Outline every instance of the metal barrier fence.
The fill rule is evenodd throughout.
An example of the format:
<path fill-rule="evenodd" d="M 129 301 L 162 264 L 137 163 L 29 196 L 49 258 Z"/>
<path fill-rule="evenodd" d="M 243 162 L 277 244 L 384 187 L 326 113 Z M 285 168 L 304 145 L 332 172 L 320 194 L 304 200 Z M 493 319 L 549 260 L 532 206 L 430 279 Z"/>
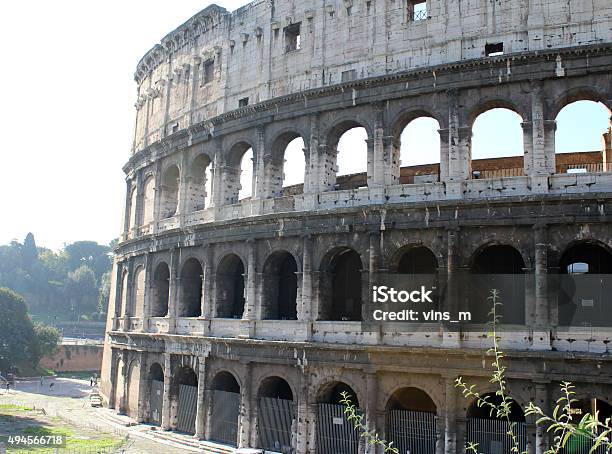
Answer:
<path fill-rule="evenodd" d="M 179 385 L 179 401 L 177 417 L 177 430 L 186 433 L 195 434 L 195 423 L 197 411 L 197 386 Z"/>
<path fill-rule="evenodd" d="M 358 433 L 351 422 L 347 421 L 344 414 L 344 406 L 340 405 L 318 403 L 317 431 L 316 444 L 318 453 L 332 454 L 357 454 L 359 451 L 360 438 Z"/>
<path fill-rule="evenodd" d="M 472 418 L 467 420 L 467 437 L 466 442 L 478 443 L 478 452 L 482 454 L 506 454 L 510 453 L 513 446 L 512 439 L 508 433 L 511 424 L 506 421 L 490 419 Z M 514 424 L 513 430 L 518 440 L 521 452 L 527 449 L 527 438 L 526 423 L 518 422 Z"/>
<path fill-rule="evenodd" d="M 400 454 L 435 454 L 436 450 L 436 416 L 432 413 L 398 410 L 390 410 L 387 416 L 388 441 L 392 441 L 395 448 L 397 448 Z"/>
<path fill-rule="evenodd" d="M 241 395 L 237 393 L 216 390 L 212 390 L 211 436 L 210 437 L 211 441 L 215 441 L 237 447 L 238 425 L 239 409 Z"/>
<path fill-rule="evenodd" d="M 591 450 L 594 446 L 595 443 L 591 440 L 585 437 L 581 436 L 573 436 L 567 441 L 566 446 L 559 451 L 559 454 L 608 454 L 612 453 L 612 451 L 606 449 L 605 447 L 601 446 L 596 449 L 592 451 Z"/>
<path fill-rule="evenodd" d="M 259 398 L 258 413 L 258 428 L 261 447 L 266 450 L 279 453 L 288 454 L 292 452 L 291 444 L 292 432 L 292 426 L 295 419 L 296 411 L 295 405 L 293 401 L 289 400 L 264 397 Z"/>

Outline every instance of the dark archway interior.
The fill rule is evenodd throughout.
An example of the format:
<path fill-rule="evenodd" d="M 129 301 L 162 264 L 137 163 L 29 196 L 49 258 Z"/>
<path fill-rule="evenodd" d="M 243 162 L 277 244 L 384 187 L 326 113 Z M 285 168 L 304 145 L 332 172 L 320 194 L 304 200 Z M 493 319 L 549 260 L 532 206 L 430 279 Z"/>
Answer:
<path fill-rule="evenodd" d="M 329 311 L 329 320 L 340 321 L 361 321 L 362 317 L 362 285 L 361 274 L 362 264 L 361 259 L 358 253 L 351 249 L 345 249 L 337 254 L 333 259 L 331 263 L 332 283 L 331 307 Z"/>
<path fill-rule="evenodd" d="M 162 262 L 158 265 L 154 274 L 154 295 L 152 309 L 152 317 L 165 317 L 168 313 L 169 289 L 169 283 L 170 273 L 168 265 Z"/>
<path fill-rule="evenodd" d="M 181 276 L 182 298 L 178 317 L 199 317 L 201 313 L 202 283 L 203 270 L 198 260 L 191 258 L 184 264 Z"/>
<path fill-rule="evenodd" d="M 490 406 L 480 406 L 480 408 L 475 400 L 468 408 L 466 416 L 467 418 L 490 419 L 503 419 L 496 416 L 495 409 L 492 415 Z M 511 422 L 525 422 L 525 416 L 521 407 L 514 399 L 511 403 L 509 418 Z M 501 398 L 494 393 L 488 393 L 483 396 L 488 398 L 488 401 L 497 406 L 501 405 Z"/>
<path fill-rule="evenodd" d="M 563 274 L 612 274 L 612 255 L 605 249 L 597 244 L 589 243 L 580 243 L 568 249 L 563 255 L 561 259 L 559 272 Z"/>
<path fill-rule="evenodd" d="M 402 388 L 393 393 L 387 404 L 387 410 L 398 410 L 422 412 L 432 413 L 436 413 L 437 409 L 435 404 L 428 394 L 421 390 L 413 387 L 409 387 L 405 388 Z"/>
<path fill-rule="evenodd" d="M 217 275 L 217 283 L 218 287 L 217 296 L 217 317 L 222 318 L 242 318 L 244 312 L 245 300 L 245 269 L 242 261 L 237 255 L 231 255 L 224 258 L 221 263 Z"/>
<path fill-rule="evenodd" d="M 285 380 L 279 377 L 268 377 L 261 384 L 259 393 L 259 397 L 264 397 L 288 400 L 293 400 L 293 394 L 289 385 Z"/>
<path fill-rule="evenodd" d="M 191 386 L 197 386 L 198 382 L 197 376 L 193 369 L 185 366 L 180 366 L 182 367 L 178 367 L 174 375 L 175 384 Z"/>
<path fill-rule="evenodd" d="M 342 405 L 341 402 L 343 400 L 342 393 L 346 392 L 351 403 L 354 407 L 359 408 L 359 403 L 357 395 L 351 387 L 345 383 L 341 382 L 337 382 L 327 387 L 320 393 L 318 401 L 320 403 L 325 403 L 329 404 Z"/>
<path fill-rule="evenodd" d="M 522 256 L 514 247 L 506 245 L 494 245 L 483 248 L 476 257 L 472 269 L 475 274 L 522 274 L 525 266 Z"/>
<path fill-rule="evenodd" d="M 402 255 L 398 262 L 397 269 L 397 273 L 402 274 L 427 274 L 432 275 L 436 274 L 438 266 L 437 260 L 434 254 L 428 248 L 421 246 L 408 249 Z"/>
<path fill-rule="evenodd" d="M 472 323 L 490 323 L 492 318 L 490 314 L 493 305 L 491 298 L 493 289 L 497 290 L 498 301 L 501 305 L 496 308 L 496 313 L 500 318 L 499 323 L 521 325 L 525 324 L 525 282 L 524 271 L 525 265 L 521 254 L 514 247 L 507 245 L 494 245 L 483 248 L 479 251 L 474 259 L 471 271 L 471 275 L 461 280 L 464 308 L 469 309 Z"/>
<path fill-rule="evenodd" d="M 599 422 L 604 423 L 607 418 L 612 418 L 612 405 L 603 400 L 594 398 L 584 398 L 586 399 L 581 399 L 571 405 L 575 410 L 579 410 L 579 413 L 577 414 L 578 418 L 582 418 L 587 412 L 594 416 L 597 412 L 597 417 Z"/>
<path fill-rule="evenodd" d="M 150 380 L 154 380 L 162 382 L 164 381 L 164 376 L 162 367 L 157 363 L 155 363 L 151 365 L 149 373 L 149 378 Z"/>
<path fill-rule="evenodd" d="M 240 393 L 240 386 L 232 374 L 226 371 L 224 371 L 217 374 L 213 380 L 211 388 L 215 390 L 236 393 Z"/>
<path fill-rule="evenodd" d="M 296 262 L 292 255 L 287 252 L 279 252 L 271 256 L 264 267 L 264 304 L 262 317 L 265 319 L 282 320 L 297 320 L 297 289 L 298 283 L 296 274 L 298 270 Z"/>

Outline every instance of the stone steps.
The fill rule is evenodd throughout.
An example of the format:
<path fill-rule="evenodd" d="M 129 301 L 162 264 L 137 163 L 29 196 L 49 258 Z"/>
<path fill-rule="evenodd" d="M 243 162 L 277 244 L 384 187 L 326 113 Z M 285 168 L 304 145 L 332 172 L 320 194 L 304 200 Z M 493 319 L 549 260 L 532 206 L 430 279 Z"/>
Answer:
<path fill-rule="evenodd" d="M 189 435 L 173 432 L 163 431 L 158 429 L 154 429 L 147 432 L 156 438 L 164 440 L 187 447 L 195 449 L 204 454 L 235 454 L 235 449 L 231 447 L 206 441 L 199 441 Z"/>
<path fill-rule="evenodd" d="M 130 427 L 136 425 L 136 422 L 127 416 L 119 415 L 111 411 L 101 411 L 100 416 L 108 421 L 118 425 L 126 427 Z"/>

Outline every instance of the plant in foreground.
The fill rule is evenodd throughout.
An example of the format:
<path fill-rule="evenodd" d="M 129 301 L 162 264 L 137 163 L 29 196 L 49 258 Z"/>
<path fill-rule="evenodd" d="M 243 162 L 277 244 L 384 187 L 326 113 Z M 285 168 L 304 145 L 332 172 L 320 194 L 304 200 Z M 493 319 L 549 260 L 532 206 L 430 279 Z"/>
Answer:
<path fill-rule="evenodd" d="M 574 387 L 570 382 L 562 382 L 560 386 L 563 395 L 556 401 L 552 415 L 546 415 L 542 409 L 530 401 L 524 412 L 526 416 L 535 416 L 537 426 L 544 426 L 548 432 L 554 435 L 551 446 L 544 454 L 559 454 L 571 438 L 582 439 L 591 444 L 589 454 L 594 454 L 602 447 L 608 454 L 612 453 L 612 418 L 608 418 L 601 423 L 598 413 L 593 414 L 587 413 L 576 423 L 574 424 L 572 404 L 576 403 Z M 493 357 L 492 370 L 489 382 L 496 386 L 496 402 L 476 390 L 476 386 L 467 384 L 462 377 L 456 379 L 455 386 L 461 390 L 464 397 L 475 399 L 478 407 L 485 407 L 489 409 L 490 415 L 507 422 L 508 426 L 507 434 L 511 441 L 511 453 L 528 454 L 527 450 L 521 449 L 520 442 L 515 430 L 517 423 L 511 420 L 512 406 L 514 402 L 507 389 L 506 366 L 502 362 L 504 355 L 499 345 L 501 340 L 497 332 L 497 327 L 501 319 L 497 309 L 501 306 L 498 290 L 493 289 L 489 297 L 492 307 L 490 312 L 492 329 L 487 336 L 493 340 L 493 345 L 486 354 Z M 345 416 L 359 434 L 368 444 L 381 446 L 385 453 L 389 452 L 399 454 L 399 450 L 393 446 L 393 442 L 381 439 L 378 434 L 370 431 L 363 423 L 363 415 L 358 413 L 347 392 L 342 392 L 340 403 L 344 405 Z M 469 441 L 466 446 L 466 452 L 478 454 L 478 444 Z"/>

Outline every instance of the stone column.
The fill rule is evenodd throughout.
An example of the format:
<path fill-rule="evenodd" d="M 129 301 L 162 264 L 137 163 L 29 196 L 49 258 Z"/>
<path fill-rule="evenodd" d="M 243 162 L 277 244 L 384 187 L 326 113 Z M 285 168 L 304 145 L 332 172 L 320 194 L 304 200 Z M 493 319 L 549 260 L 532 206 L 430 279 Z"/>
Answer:
<path fill-rule="evenodd" d="M 118 365 L 119 357 L 117 349 L 111 347 L 111 361 L 110 372 L 111 384 L 110 391 L 108 397 L 108 409 L 114 409 L 116 404 L 116 398 L 118 382 Z"/>
<path fill-rule="evenodd" d="M 128 259 L 127 266 L 127 282 L 125 290 L 122 288 L 122 293 L 125 292 L 125 295 L 122 294 L 122 301 L 121 316 L 123 325 L 122 326 L 122 331 L 130 331 L 130 318 L 132 313 L 132 309 L 134 296 L 133 267 L 133 261 Z M 123 287 L 123 277 L 121 280 L 121 286 Z"/>
<path fill-rule="evenodd" d="M 256 249 L 257 243 L 251 239 L 247 241 L 247 257 L 245 287 L 246 295 L 244 312 L 240 326 L 240 332 L 239 337 L 243 337 L 247 338 L 253 336 L 255 327 L 254 322 L 257 312 L 257 273 L 256 271 L 257 257 Z"/>
<path fill-rule="evenodd" d="M 400 160 L 401 144 L 400 140 L 393 136 L 383 136 L 384 158 L 384 186 L 395 185 L 400 184 L 400 175 L 401 165 Z"/>
<path fill-rule="evenodd" d="M 309 234 L 302 237 L 303 243 L 303 254 L 301 292 L 301 299 L 298 308 L 298 320 L 307 324 L 306 340 L 312 340 L 312 322 L 314 318 L 313 297 L 313 284 L 312 261 L 312 238 Z"/>
<path fill-rule="evenodd" d="M 148 332 L 152 308 L 151 300 L 154 283 L 153 271 L 152 268 L 153 264 L 153 260 L 148 251 L 145 255 L 145 281 L 144 298 L 142 314 L 142 323 L 141 332 Z"/>
<path fill-rule="evenodd" d="M 203 269 L 202 292 L 201 310 L 202 318 L 208 320 L 212 318 L 212 311 L 214 302 L 213 291 L 213 271 L 214 249 L 214 245 L 209 243 L 206 247 L 204 264 Z"/>
<path fill-rule="evenodd" d="M 148 370 L 146 358 L 146 352 L 140 352 L 138 353 L 140 369 L 139 378 L 139 386 L 137 418 L 136 418 L 138 423 L 142 423 L 146 422 L 147 409 L 148 405 L 148 400 L 147 389 L 150 389 L 150 384 L 148 380 Z"/>
<path fill-rule="evenodd" d="M 184 222 L 184 215 L 188 213 L 187 204 L 187 194 L 191 181 L 191 177 L 188 173 L 189 166 L 188 161 L 188 154 L 186 150 L 183 150 L 181 154 L 181 166 L 178 184 L 178 195 L 177 208 L 174 216 L 179 216 L 180 222 L 182 225 Z"/>
<path fill-rule="evenodd" d="M 144 200 L 144 185 L 143 170 L 141 169 L 136 172 L 136 184 L 135 188 L 136 192 L 135 207 L 132 208 L 135 210 L 134 219 L 134 224 L 133 228 L 134 236 L 135 238 L 137 236 L 138 228 L 142 223 L 142 216 Z"/>
<path fill-rule="evenodd" d="M 218 138 L 212 145 L 215 150 L 211 172 L 212 183 L 211 184 L 211 207 L 218 207 L 222 206 L 224 194 L 223 187 L 223 156 L 221 142 Z"/>
<path fill-rule="evenodd" d="M 243 377 L 245 378 L 242 382 L 241 391 L 241 400 L 239 420 L 239 433 L 238 448 L 248 448 L 250 443 L 252 414 L 251 395 L 251 363 L 246 363 L 244 369 L 244 373 Z"/>
<path fill-rule="evenodd" d="M 162 417 L 161 426 L 162 430 L 170 430 L 171 428 L 170 396 L 171 390 L 172 373 L 171 366 L 171 353 L 164 353 L 164 387 L 162 413 Z"/>
<path fill-rule="evenodd" d="M 548 264 L 547 260 L 548 250 L 548 237 L 547 226 L 543 225 L 536 225 L 534 228 L 535 252 L 535 316 L 533 339 L 533 348 L 549 350 L 551 349 L 549 332 L 551 324 L 550 315 L 550 309 L 548 293 Z"/>
<path fill-rule="evenodd" d="M 197 406 L 195 428 L 195 437 L 199 439 L 204 439 L 206 422 L 206 404 L 205 400 L 206 380 L 206 357 L 201 355 L 198 359 L 198 379 L 197 402 Z"/>
<path fill-rule="evenodd" d="M 153 222 L 153 233 L 157 233 L 158 227 L 158 222 L 161 218 L 161 203 L 162 189 L 161 191 L 162 183 L 162 160 L 158 160 L 155 167 L 155 194 L 154 199 Z"/>
<path fill-rule="evenodd" d="M 310 134 L 308 142 L 309 147 L 308 152 L 309 157 L 308 162 L 308 168 L 305 176 L 304 187 L 304 194 L 306 198 L 310 195 L 315 194 L 319 191 L 319 149 L 319 115 L 310 115 Z"/>
<path fill-rule="evenodd" d="M 267 156 L 267 150 L 265 148 L 265 130 L 263 126 L 258 126 L 257 131 L 257 143 L 253 150 L 253 167 L 252 190 L 252 200 L 264 198 L 272 196 L 272 183 L 266 176 L 266 168 L 267 160 L 263 157 Z M 279 186 L 282 187 L 282 178 Z M 282 163 L 281 165 L 281 174 L 282 172 Z"/>
<path fill-rule="evenodd" d="M 455 377 L 444 377 L 445 382 L 445 402 L 444 425 L 445 432 L 444 435 L 444 454 L 453 454 L 457 453 L 457 390 L 455 387 Z"/>
<path fill-rule="evenodd" d="M 308 409 L 309 405 L 309 396 L 308 375 L 303 372 L 299 375 L 299 394 L 293 398 L 296 400 L 296 419 L 292 425 L 296 429 L 295 446 L 291 447 L 295 449 L 295 453 L 309 453 L 308 432 L 310 417 Z"/>
<path fill-rule="evenodd" d="M 459 260 L 460 232 L 458 228 L 449 228 L 447 231 L 447 257 L 446 280 L 447 291 L 446 292 L 445 310 L 451 313 L 451 317 L 455 317 L 459 310 L 460 297 L 459 288 L 459 284 L 461 276 L 459 276 Z M 443 345 L 452 348 L 458 348 L 460 343 L 460 337 L 456 327 L 450 324 L 446 324 L 443 341 Z"/>
<path fill-rule="evenodd" d="M 114 296 L 113 300 L 114 302 L 113 313 L 112 330 L 115 331 L 120 329 L 120 321 L 122 314 L 122 284 L 124 268 L 123 262 L 118 261 L 115 263 L 114 270 L 115 274 L 114 279 Z"/>
<path fill-rule="evenodd" d="M 131 178 L 127 178 L 126 181 L 126 190 L 124 211 L 123 218 L 123 228 L 122 235 L 123 239 L 127 239 L 130 232 L 130 225 L 131 211 L 136 208 L 131 206 L 132 196 L 132 192 L 135 190 L 133 182 Z"/>
<path fill-rule="evenodd" d="M 118 372 L 122 378 L 121 382 L 122 384 L 120 392 L 120 396 L 118 408 L 118 414 L 125 415 L 127 408 L 127 390 L 128 382 L 127 378 L 128 372 L 128 361 L 129 359 L 127 350 L 120 350 L 119 354 L 121 362 L 121 367 Z"/>
<path fill-rule="evenodd" d="M 543 410 L 545 414 L 550 414 L 548 383 L 542 382 L 535 382 L 535 404 Z M 548 448 L 548 434 L 544 425 L 538 425 L 535 429 L 535 454 L 544 454 Z"/>
<path fill-rule="evenodd" d="M 371 433 L 379 433 L 377 425 L 377 414 L 378 392 L 378 378 L 374 370 L 365 370 L 366 388 L 365 417 L 365 425 Z M 368 444 L 365 444 L 365 450 L 366 454 L 376 454 L 377 450 L 377 446 Z"/>
<path fill-rule="evenodd" d="M 179 260 L 180 258 L 180 250 L 174 249 L 171 252 L 170 269 L 169 290 L 168 313 L 169 333 L 175 333 L 176 319 L 178 316 L 178 310 L 180 302 L 180 289 L 181 285 L 180 278 L 180 272 L 179 268 L 180 264 Z"/>
<path fill-rule="evenodd" d="M 459 108 L 458 94 L 454 91 L 449 91 L 449 117 L 448 140 L 448 166 L 447 187 L 447 198 L 462 198 L 462 192 L 463 182 L 471 178 L 471 142 L 472 132 L 470 127 L 462 124 Z"/>
<path fill-rule="evenodd" d="M 537 81 L 532 84 L 532 119 L 530 127 L 532 142 L 530 149 L 532 154 L 526 161 L 525 171 L 530 177 L 531 181 L 532 191 L 540 193 L 548 192 L 548 176 L 555 173 L 555 158 L 554 131 L 556 128 L 556 121 L 552 122 L 545 120 L 544 109 L 544 98 L 541 81 Z"/>

